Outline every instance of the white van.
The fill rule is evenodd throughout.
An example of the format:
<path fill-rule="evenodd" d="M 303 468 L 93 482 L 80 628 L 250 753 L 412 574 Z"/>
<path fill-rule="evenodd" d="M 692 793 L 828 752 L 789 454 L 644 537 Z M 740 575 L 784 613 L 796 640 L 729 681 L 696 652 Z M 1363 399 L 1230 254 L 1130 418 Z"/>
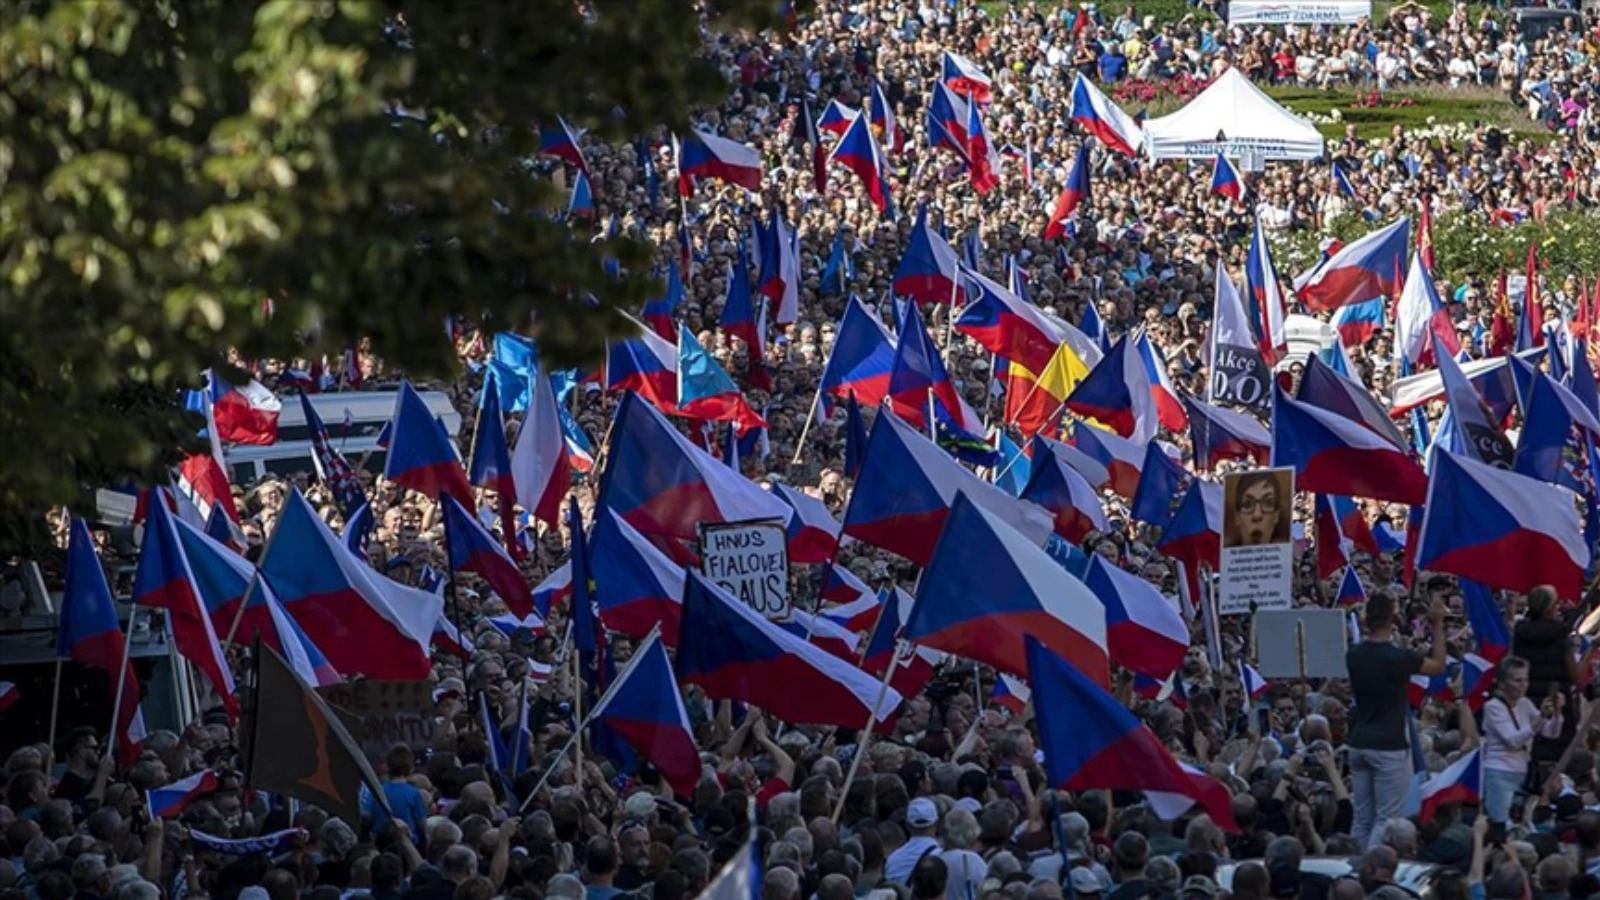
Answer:
<path fill-rule="evenodd" d="M 381 390 L 331 393 L 310 395 L 311 405 L 326 426 L 332 445 L 355 465 L 364 464 L 370 471 L 381 472 L 386 454 L 376 441 L 393 413 L 397 390 Z M 268 446 L 232 445 L 224 448 L 224 458 L 232 484 L 248 486 L 270 473 L 282 475 L 315 471 L 310 430 L 298 397 L 288 396 L 284 400 L 280 414 L 278 442 Z M 459 434 L 463 421 L 445 392 L 418 392 L 431 413 L 442 420 L 452 438 Z"/>

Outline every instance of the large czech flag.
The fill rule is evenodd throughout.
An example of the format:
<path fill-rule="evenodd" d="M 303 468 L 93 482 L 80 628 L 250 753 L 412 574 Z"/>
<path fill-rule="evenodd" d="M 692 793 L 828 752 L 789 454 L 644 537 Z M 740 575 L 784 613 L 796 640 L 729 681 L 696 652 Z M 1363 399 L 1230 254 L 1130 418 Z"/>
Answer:
<path fill-rule="evenodd" d="M 1572 491 L 1449 453 L 1435 452 L 1416 558 L 1416 569 L 1457 574 L 1489 586 L 1524 592 L 1546 583 L 1553 586 L 1561 598 L 1579 599 L 1590 558 Z"/>
<path fill-rule="evenodd" d="M 1028 668 L 1024 640 L 1031 636 L 1071 662 L 1097 685 L 1110 685 L 1105 609 L 1085 584 L 1067 572 L 1035 542 L 961 494 L 956 497 L 932 559 L 920 578 L 914 606 L 906 621 L 903 635 L 906 640 L 992 665 L 1007 672 L 1022 673 Z"/>
<path fill-rule="evenodd" d="M 1422 502 L 1429 481 L 1419 466 L 1398 447 L 1347 417 L 1292 399 L 1274 386 L 1271 465 L 1295 468 L 1298 489 L 1413 504 Z"/>

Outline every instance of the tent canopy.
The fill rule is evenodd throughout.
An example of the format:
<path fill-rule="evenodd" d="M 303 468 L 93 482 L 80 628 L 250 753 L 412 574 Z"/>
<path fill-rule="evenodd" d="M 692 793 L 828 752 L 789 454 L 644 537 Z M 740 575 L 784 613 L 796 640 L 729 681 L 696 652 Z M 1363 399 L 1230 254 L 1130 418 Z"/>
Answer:
<path fill-rule="evenodd" d="M 1314 160 L 1323 155 L 1325 139 L 1311 123 L 1293 114 L 1260 90 L 1235 68 L 1229 68 L 1199 95 L 1177 112 L 1145 123 L 1146 149 L 1154 159 L 1212 158 L 1219 152 L 1230 158 L 1255 156 L 1263 160 Z"/>

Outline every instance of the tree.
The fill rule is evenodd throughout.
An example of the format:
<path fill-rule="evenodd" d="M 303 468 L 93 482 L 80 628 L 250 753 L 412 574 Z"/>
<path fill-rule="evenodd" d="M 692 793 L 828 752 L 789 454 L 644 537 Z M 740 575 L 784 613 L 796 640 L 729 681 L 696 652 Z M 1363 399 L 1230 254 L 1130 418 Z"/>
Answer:
<path fill-rule="evenodd" d="M 178 409 L 177 394 L 233 348 L 245 359 L 313 357 L 366 337 L 380 357 L 416 376 L 448 376 L 457 364 L 442 323 L 456 315 L 490 330 L 530 331 L 554 363 L 592 362 L 653 289 L 647 245 L 627 237 L 595 242 L 549 217 L 566 199 L 526 164 L 538 154 L 536 122 L 566 121 L 618 140 L 684 128 L 694 107 L 722 99 L 727 87 L 706 57 L 692 4 L 598 0 L 479 0 L 464 2 L 350 0 L 14 0 L 0 5 L 0 456 L 0 557 L 50 505 L 87 506 L 93 488 L 121 477 L 157 483 L 198 426 Z M 716 25 L 770 26 L 777 11 L 771 0 L 712 0 L 699 4 Z M 621 262 L 622 278 L 603 272 L 603 255 Z"/>

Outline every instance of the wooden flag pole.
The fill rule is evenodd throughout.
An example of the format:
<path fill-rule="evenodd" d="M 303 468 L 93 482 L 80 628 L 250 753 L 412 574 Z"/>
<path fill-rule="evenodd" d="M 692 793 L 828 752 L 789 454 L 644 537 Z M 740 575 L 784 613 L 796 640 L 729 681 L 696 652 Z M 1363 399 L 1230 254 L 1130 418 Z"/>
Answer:
<path fill-rule="evenodd" d="M 841 789 L 839 800 L 832 814 L 831 821 L 836 824 L 842 815 L 849 791 L 857 775 L 861 762 L 870 748 L 873 729 L 878 720 L 877 712 L 885 700 L 890 683 L 897 666 L 898 648 L 885 669 L 880 685 L 880 689 L 869 715 L 845 781 Z"/>

